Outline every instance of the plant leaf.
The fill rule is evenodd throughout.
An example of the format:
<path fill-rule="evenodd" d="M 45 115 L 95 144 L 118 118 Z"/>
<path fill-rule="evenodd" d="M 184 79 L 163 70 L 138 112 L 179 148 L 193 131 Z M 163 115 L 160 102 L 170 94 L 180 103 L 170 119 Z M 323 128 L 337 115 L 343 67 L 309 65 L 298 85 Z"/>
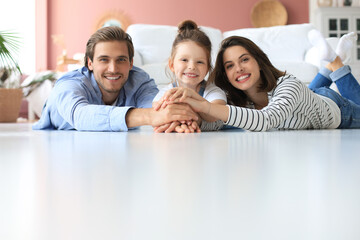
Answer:
<path fill-rule="evenodd" d="M 17 34 L 10 32 L 0 31 L 0 67 L 12 69 L 16 69 L 21 75 L 21 71 L 17 61 L 15 60 L 13 56 L 18 52 L 20 45 L 20 38 L 15 35 Z"/>

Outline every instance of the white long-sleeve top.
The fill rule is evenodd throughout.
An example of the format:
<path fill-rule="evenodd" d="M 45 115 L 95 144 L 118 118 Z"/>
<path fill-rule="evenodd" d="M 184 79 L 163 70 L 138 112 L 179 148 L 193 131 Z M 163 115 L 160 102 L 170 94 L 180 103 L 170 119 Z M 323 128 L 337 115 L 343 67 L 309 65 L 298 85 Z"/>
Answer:
<path fill-rule="evenodd" d="M 224 124 L 253 131 L 265 131 L 273 128 L 282 129 L 311 129 L 334 128 L 338 127 L 340 123 L 340 111 L 335 102 L 328 98 L 318 95 L 313 92 L 303 83 L 291 75 L 286 75 L 277 79 L 277 85 L 272 91 L 268 93 L 269 101 L 267 106 L 260 110 L 229 105 L 229 114 L 228 119 Z"/>

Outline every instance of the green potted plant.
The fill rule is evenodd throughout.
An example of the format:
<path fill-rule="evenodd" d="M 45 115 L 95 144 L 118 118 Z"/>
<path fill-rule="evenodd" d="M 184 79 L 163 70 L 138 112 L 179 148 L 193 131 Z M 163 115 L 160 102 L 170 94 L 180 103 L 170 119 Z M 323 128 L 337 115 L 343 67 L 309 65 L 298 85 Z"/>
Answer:
<path fill-rule="evenodd" d="M 23 95 L 22 90 L 20 87 L 20 83 L 21 71 L 17 61 L 15 60 L 14 55 L 19 49 L 19 38 L 13 33 L 4 31 L 0 31 L 0 122 L 15 122 L 18 117 L 21 105 L 22 97 Z"/>

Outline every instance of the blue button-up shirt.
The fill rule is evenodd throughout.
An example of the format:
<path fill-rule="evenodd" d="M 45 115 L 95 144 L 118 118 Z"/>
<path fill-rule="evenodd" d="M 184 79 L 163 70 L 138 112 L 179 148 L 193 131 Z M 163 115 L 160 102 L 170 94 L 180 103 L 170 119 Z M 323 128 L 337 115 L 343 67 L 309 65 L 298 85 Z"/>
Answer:
<path fill-rule="evenodd" d="M 148 74 L 135 66 L 130 70 L 128 79 L 120 91 L 118 98 L 114 106 L 105 105 L 102 99 L 102 94 L 92 72 L 85 67 L 65 74 L 58 79 L 43 109 L 41 117 L 39 121 L 33 125 L 33 130 L 48 129 L 92 131 L 128 131 L 125 119 L 127 111 L 131 108 L 150 108 L 154 97 L 158 93 L 158 89 L 153 79 L 150 78 Z"/>

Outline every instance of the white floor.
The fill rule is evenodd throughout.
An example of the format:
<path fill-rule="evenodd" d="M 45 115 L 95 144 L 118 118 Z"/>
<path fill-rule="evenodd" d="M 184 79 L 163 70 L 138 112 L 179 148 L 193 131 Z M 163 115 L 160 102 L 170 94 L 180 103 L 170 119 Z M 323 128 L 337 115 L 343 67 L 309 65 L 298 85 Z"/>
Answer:
<path fill-rule="evenodd" d="M 261 239 L 327 239 L 360 239 L 360 130 L 331 130 L 279 131 L 258 133 L 236 130 L 195 134 L 154 134 L 149 126 L 126 133 L 105 133 L 66 131 L 32 131 L 30 124 L 0 124 L 0 238 L 5 240 L 116 239 L 137 240 L 150 239 L 163 240 Z"/>

